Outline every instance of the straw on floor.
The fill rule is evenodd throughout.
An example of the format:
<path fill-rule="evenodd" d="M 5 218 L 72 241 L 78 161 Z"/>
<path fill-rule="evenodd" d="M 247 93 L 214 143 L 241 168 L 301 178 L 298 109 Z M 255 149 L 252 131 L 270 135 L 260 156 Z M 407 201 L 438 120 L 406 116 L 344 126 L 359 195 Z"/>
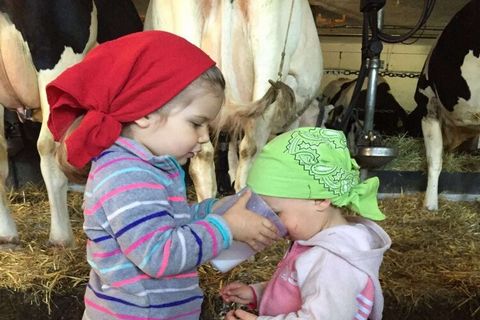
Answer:
<path fill-rule="evenodd" d="M 420 208 L 423 194 L 380 200 L 381 206 L 388 218 L 381 224 L 392 238 L 393 244 L 385 257 L 381 272 L 381 277 L 386 299 L 386 319 L 401 319 L 389 317 L 387 313 L 402 315 L 412 314 L 421 309 L 433 314 L 440 304 L 448 304 L 452 311 L 470 315 L 472 319 L 480 319 L 480 202 L 450 202 L 441 200 L 439 213 L 432 213 Z M 69 193 L 69 208 L 77 240 L 76 247 L 71 249 L 52 248 L 47 245 L 49 221 L 48 202 L 45 190 L 33 186 L 10 194 L 13 215 L 18 224 L 22 247 L 15 251 L 0 252 L 0 287 L 19 292 L 29 292 L 30 301 L 24 303 L 49 304 L 53 294 L 66 294 L 77 288 L 85 286 L 89 269 L 85 259 L 85 241 L 82 231 L 81 194 Z M 243 263 L 228 273 L 222 274 L 207 265 L 200 267 L 201 285 L 205 292 L 204 319 L 221 319 L 224 312 L 233 306 L 222 304 L 217 292 L 225 283 L 235 280 L 249 282 L 263 281 L 269 278 L 276 264 L 281 258 L 288 242 L 282 241 L 256 256 L 256 260 Z"/>

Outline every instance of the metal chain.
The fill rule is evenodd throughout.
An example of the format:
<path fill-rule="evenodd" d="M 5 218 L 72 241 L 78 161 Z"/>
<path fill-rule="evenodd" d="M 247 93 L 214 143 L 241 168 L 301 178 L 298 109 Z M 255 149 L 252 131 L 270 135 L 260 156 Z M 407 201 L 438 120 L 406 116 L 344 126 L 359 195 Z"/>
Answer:
<path fill-rule="evenodd" d="M 421 72 L 404 71 L 380 71 L 378 74 L 383 77 L 390 77 L 411 78 L 418 78 L 421 74 Z M 344 75 L 348 76 L 350 75 L 354 75 L 358 76 L 359 75 L 359 71 L 358 70 L 336 69 L 324 69 L 323 73 L 324 75 L 328 74 L 335 75 Z"/>

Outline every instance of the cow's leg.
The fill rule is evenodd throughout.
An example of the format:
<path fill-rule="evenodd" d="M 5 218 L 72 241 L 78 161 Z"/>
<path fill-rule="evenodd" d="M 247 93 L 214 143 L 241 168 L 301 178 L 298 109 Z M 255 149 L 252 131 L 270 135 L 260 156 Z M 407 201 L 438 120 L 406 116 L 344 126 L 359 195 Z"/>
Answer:
<path fill-rule="evenodd" d="M 246 181 L 251 164 L 252 159 L 256 153 L 257 148 L 255 141 L 255 121 L 253 118 L 244 128 L 244 135 L 239 145 L 238 152 L 238 164 L 235 176 L 234 188 L 236 192 L 237 192 L 246 186 Z"/>
<path fill-rule="evenodd" d="M 60 169 L 54 157 L 55 143 L 52 135 L 48 128 L 47 123 L 49 112 L 49 107 L 46 99 L 45 86 L 51 79 L 53 75 L 47 75 L 43 76 L 41 72 L 39 75 L 39 89 L 42 106 L 42 123 L 40 133 L 37 142 L 37 146 L 40 158 L 40 166 L 45 185 L 47 190 L 49 201 L 51 217 L 51 226 L 49 238 L 49 242 L 53 245 L 58 246 L 70 246 L 74 245 L 74 239 L 67 206 L 67 195 L 68 181 L 66 177 Z"/>
<path fill-rule="evenodd" d="M 425 194 L 424 205 L 428 210 L 438 210 L 438 184 L 439 178 L 442 168 L 443 140 L 439 120 L 432 117 L 424 117 L 422 120 L 422 128 L 426 152 L 428 171 L 428 180 L 426 192 Z"/>
<path fill-rule="evenodd" d="M 202 149 L 197 155 L 190 160 L 189 169 L 189 173 L 193 182 L 198 200 L 199 201 L 216 196 L 217 191 L 217 187 L 215 174 L 214 155 L 214 149 L 212 144 L 210 141 L 203 144 Z"/>
<path fill-rule="evenodd" d="M 229 143 L 228 158 L 228 163 L 229 167 L 228 174 L 230 178 L 230 181 L 234 182 L 236 178 L 236 174 L 238 166 L 238 153 L 237 155 L 238 149 L 238 141 L 234 141 L 232 139 Z"/>
<path fill-rule="evenodd" d="M 49 240 L 50 243 L 57 246 L 72 246 L 74 242 L 73 234 L 70 222 L 67 205 L 67 194 L 68 180 L 58 166 L 54 156 L 55 143 L 45 121 L 42 124 L 37 145 L 40 158 L 40 165 L 42 174 L 47 190 L 49 201 L 51 217 L 51 226 Z"/>
<path fill-rule="evenodd" d="M 6 187 L 5 183 L 8 175 L 8 164 L 7 143 L 5 138 L 4 117 L 4 108 L 0 106 L 0 249 L 9 248 L 13 245 L 14 246 L 19 243 L 19 238 L 15 223 L 10 214 L 8 206 L 8 201 L 6 195 Z"/>

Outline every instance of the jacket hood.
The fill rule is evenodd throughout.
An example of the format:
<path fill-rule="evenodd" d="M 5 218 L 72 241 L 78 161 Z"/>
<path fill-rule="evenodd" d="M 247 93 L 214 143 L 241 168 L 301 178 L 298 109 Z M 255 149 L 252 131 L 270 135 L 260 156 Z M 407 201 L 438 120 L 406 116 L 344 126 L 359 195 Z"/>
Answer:
<path fill-rule="evenodd" d="M 382 228 L 372 221 L 359 217 L 345 217 L 349 223 L 348 225 L 342 225 L 326 229 L 320 232 L 308 240 L 298 241 L 300 245 L 311 246 L 320 246 L 341 257 L 353 265 L 369 274 L 373 272 L 378 278 L 378 270 L 383 259 L 383 254 L 391 247 L 391 240 L 387 233 Z M 356 237 L 355 234 L 361 234 L 366 232 L 367 236 Z M 365 241 L 358 241 L 363 238 Z"/>
<path fill-rule="evenodd" d="M 375 300 L 370 317 L 373 320 L 382 319 L 383 305 L 383 296 L 379 279 L 379 271 L 385 251 L 389 249 L 391 245 L 391 240 L 387 233 L 378 225 L 372 221 L 359 217 L 346 217 L 349 224 L 345 225 L 341 225 L 326 229 L 318 233 L 310 239 L 303 241 L 297 241 L 300 245 L 321 247 L 342 258 L 353 266 L 369 275 L 375 286 Z"/>

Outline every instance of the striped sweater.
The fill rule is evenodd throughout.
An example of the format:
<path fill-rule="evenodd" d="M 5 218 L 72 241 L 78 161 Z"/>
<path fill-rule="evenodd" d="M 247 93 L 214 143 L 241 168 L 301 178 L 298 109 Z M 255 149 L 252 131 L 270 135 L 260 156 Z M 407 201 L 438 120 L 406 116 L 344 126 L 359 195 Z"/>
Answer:
<path fill-rule="evenodd" d="M 154 156 L 135 141 L 120 137 L 114 145 L 94 159 L 86 186 L 84 204 L 84 231 L 87 237 L 87 257 L 91 270 L 85 296 L 85 318 L 98 320 L 107 319 L 130 319 L 135 320 L 152 319 L 199 319 L 203 297 L 196 269 L 199 265 L 218 255 L 220 251 L 230 246 L 232 235 L 225 221 L 220 216 L 210 213 L 214 200 L 210 199 L 194 205 L 187 204 L 184 172 L 176 160 L 169 156 Z"/>

